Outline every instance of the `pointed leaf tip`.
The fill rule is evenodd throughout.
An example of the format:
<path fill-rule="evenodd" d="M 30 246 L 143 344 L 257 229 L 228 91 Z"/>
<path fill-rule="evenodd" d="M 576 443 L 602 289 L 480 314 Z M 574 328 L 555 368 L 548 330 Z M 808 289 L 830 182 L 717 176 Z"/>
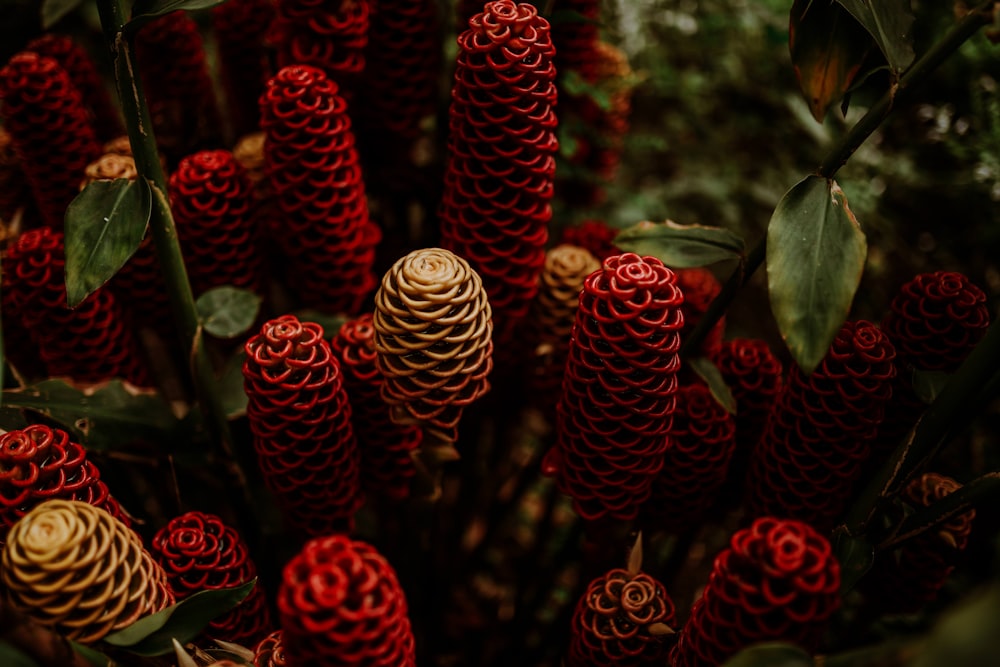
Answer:
<path fill-rule="evenodd" d="M 708 357 L 699 357 L 688 360 L 691 368 L 707 385 L 714 399 L 731 415 L 735 415 L 737 411 L 737 404 L 730 388 L 726 383 L 719 368 Z"/>
<path fill-rule="evenodd" d="M 676 634 L 676 631 L 665 623 L 654 623 L 648 627 L 648 630 L 651 635 L 658 636 L 666 636 Z"/>
<path fill-rule="evenodd" d="M 175 655 L 178 663 L 176 667 L 199 667 L 197 663 L 191 655 L 187 652 L 176 638 L 172 638 L 171 640 Z"/>
<path fill-rule="evenodd" d="M 643 546 L 642 533 L 640 531 L 632 548 L 629 555 L 627 567 L 627 572 L 632 575 L 636 575 L 640 573 L 642 567 L 643 557 Z"/>

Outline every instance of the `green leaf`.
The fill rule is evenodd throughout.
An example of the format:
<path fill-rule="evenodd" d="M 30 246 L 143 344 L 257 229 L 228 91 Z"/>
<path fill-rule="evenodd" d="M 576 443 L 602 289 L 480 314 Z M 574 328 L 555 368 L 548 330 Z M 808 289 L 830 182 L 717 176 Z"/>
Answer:
<path fill-rule="evenodd" d="M 0 664 L 4 667 L 39 667 L 38 663 L 31 657 L 25 654 L 5 640 L 0 640 Z"/>
<path fill-rule="evenodd" d="M 985 590 L 947 611 L 936 624 L 932 632 L 907 664 L 911 667 L 943 667 L 995 665 L 1000 649 L 1000 585 L 994 583 Z"/>
<path fill-rule="evenodd" d="M 731 415 L 735 415 L 737 410 L 736 400 L 716 364 L 706 357 L 698 357 L 687 360 L 693 371 L 705 382 L 716 401 Z"/>
<path fill-rule="evenodd" d="M 183 645 L 197 637 L 212 620 L 234 608 L 245 599 L 255 585 L 256 579 L 234 588 L 201 591 L 159 612 L 142 618 L 125 628 L 105 637 L 103 641 L 111 645 L 123 648 L 134 654 L 150 657 L 172 653 L 174 638 Z"/>
<path fill-rule="evenodd" d="M 849 535 L 846 531 L 841 530 L 834 533 L 833 546 L 834 553 L 841 567 L 841 594 L 844 594 L 852 589 L 871 568 L 874 563 L 875 555 L 875 549 L 866 539 Z"/>
<path fill-rule="evenodd" d="M 227 418 L 234 419 L 245 415 L 248 403 L 248 399 L 244 386 L 243 367 L 246 357 L 246 351 L 241 347 L 235 354 L 228 359 L 220 375 L 218 386 L 222 406 Z"/>
<path fill-rule="evenodd" d="M 918 397 L 926 404 L 931 404 L 937 397 L 951 378 L 951 374 L 938 371 L 926 371 L 914 370 L 911 377 L 911 386 Z"/>
<path fill-rule="evenodd" d="M 914 61 L 912 26 L 915 19 L 910 7 L 910 0 L 835 0 L 842 6 L 860 23 L 871 36 L 882 52 L 896 77 Z"/>
<path fill-rule="evenodd" d="M 81 390 L 57 379 L 48 379 L 32 386 L 4 391 L 4 403 L 9 407 L 26 408 L 50 418 L 61 424 L 88 448 L 100 451 L 120 447 L 123 443 L 139 438 L 155 442 L 174 441 L 180 423 L 166 402 L 155 392 L 137 388 L 117 379 Z"/>
<path fill-rule="evenodd" d="M 872 37 L 844 8 L 830 0 L 795 0 L 791 10 L 789 33 L 789 42 L 791 57 L 798 83 L 813 116 L 819 122 L 823 122 L 829 107 L 842 98 L 858 74 L 873 43 Z"/>
<path fill-rule="evenodd" d="M 152 19 L 177 10 L 195 10 L 209 8 L 220 4 L 225 0 L 136 0 L 132 8 L 132 19 L 126 28 L 136 28 Z"/>
<path fill-rule="evenodd" d="M 863 271 L 867 252 L 866 238 L 848 205 L 846 197 L 836 182 L 816 176 L 809 176 L 791 189 L 778 204 L 770 221 L 767 233 L 766 263 L 771 307 L 782 335 L 796 362 L 806 374 L 810 374 L 824 357 L 848 313 Z"/>
<path fill-rule="evenodd" d="M 70 204 L 65 215 L 65 246 L 66 250 L 65 275 L 68 305 L 72 309 L 111 278 L 135 252 L 144 237 L 151 211 L 151 199 L 142 180 L 117 179 L 92 181 Z"/>
<path fill-rule="evenodd" d="M 253 324 L 257 317 L 262 299 L 249 290 L 228 286 L 222 286 L 208 290 L 197 299 L 196 306 L 199 318 L 205 331 L 216 337 L 226 339 L 234 338 L 246 332 Z"/>
<path fill-rule="evenodd" d="M 776 642 L 758 644 L 745 648 L 727 660 L 722 667 L 813 667 L 814 661 L 810 655 L 800 648 L 792 644 Z"/>
<path fill-rule="evenodd" d="M 51 28 L 63 18 L 69 14 L 82 4 L 83 0 L 44 0 L 41 9 L 41 19 L 43 31 Z"/>
<path fill-rule="evenodd" d="M 616 236 L 613 242 L 621 251 L 656 257 L 672 268 L 688 268 L 706 266 L 717 262 L 736 259 L 742 261 L 746 252 L 742 238 L 730 231 L 722 228 L 697 225 L 682 225 L 668 220 L 662 224 L 644 221 L 623 230 Z"/>
<path fill-rule="evenodd" d="M 76 642 L 70 641 L 73 651 L 84 658 L 88 663 L 94 667 L 113 667 L 115 663 L 111 658 L 94 649 Z"/>

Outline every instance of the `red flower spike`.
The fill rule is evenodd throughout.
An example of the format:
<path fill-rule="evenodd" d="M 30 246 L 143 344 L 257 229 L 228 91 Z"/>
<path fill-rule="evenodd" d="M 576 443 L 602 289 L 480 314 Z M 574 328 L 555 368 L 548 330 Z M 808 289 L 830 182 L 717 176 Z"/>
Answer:
<path fill-rule="evenodd" d="M 967 545 L 976 510 L 970 510 L 954 517 L 908 542 L 898 549 L 881 555 L 876 560 L 873 570 L 864 580 L 870 599 L 884 610 L 893 613 L 915 613 L 935 599 Z M 923 509 L 960 489 L 962 485 L 948 477 L 934 473 L 927 473 L 911 481 L 901 492 L 900 498 L 915 510 Z"/>
<path fill-rule="evenodd" d="M 14 147 L 13 138 L 5 128 L 0 127 L 0 220 L 6 221 L 13 217 L 17 210 L 27 202 L 30 198 L 28 186 Z"/>
<path fill-rule="evenodd" d="M 200 148 L 205 144 L 217 142 L 220 132 L 221 120 L 200 34 L 196 22 L 184 11 L 175 11 L 152 20 L 142 27 L 136 38 L 136 56 L 159 146 L 173 161 Z"/>
<path fill-rule="evenodd" d="M 372 271 L 376 245 L 382 235 L 378 226 L 369 220 L 364 183 L 345 102 L 338 92 L 338 86 L 316 67 L 292 66 L 281 70 L 269 83 L 261 101 L 262 127 L 266 134 L 265 152 L 268 187 L 280 212 L 280 228 L 271 231 L 289 261 L 290 270 L 289 283 L 295 286 L 302 303 L 335 312 L 357 313 L 365 297 L 376 287 L 376 278 Z"/>
<path fill-rule="evenodd" d="M 690 334 L 699 322 L 711 303 L 721 290 L 721 285 L 715 276 L 709 270 L 702 268 L 689 268 L 676 270 L 678 284 L 684 294 L 684 303 L 682 307 L 684 315 L 684 328 L 681 333 L 682 341 Z M 700 350 L 702 356 L 714 358 L 719 351 L 725 326 L 725 317 L 721 317 L 704 338 Z"/>
<path fill-rule="evenodd" d="M 257 253 L 256 232 L 251 215 L 252 187 L 247 175 L 228 150 L 201 151 L 183 159 L 169 179 L 169 191 L 178 233 L 193 288 L 196 296 L 216 286 L 229 285 L 254 291 L 260 291 L 260 259 Z"/>
<path fill-rule="evenodd" d="M 406 599 L 391 565 L 371 545 L 338 535 L 313 539 L 285 566 L 277 600 L 282 630 L 281 640 L 288 663 L 295 665 L 363 665 L 367 667 L 415 667 L 414 641 L 407 612 Z"/>
<path fill-rule="evenodd" d="M 71 441 L 67 432 L 43 425 L 32 425 L 23 429 L 10 431 L 0 436 L 0 542 L 6 541 L 7 532 L 20 518 L 42 502 L 53 499 L 82 501 L 104 510 L 128 526 L 130 521 L 101 479 L 98 468 L 87 457 L 86 450 L 80 445 Z"/>
<path fill-rule="evenodd" d="M 285 667 L 289 664 L 285 658 L 284 648 L 282 642 L 282 632 L 279 630 L 270 634 L 257 645 L 254 650 L 255 655 L 253 662 L 254 667 Z"/>
<path fill-rule="evenodd" d="M 319 0 L 277 0 L 278 16 L 267 39 L 277 47 L 279 68 L 302 65 L 318 68 L 345 90 L 343 96 L 348 97 L 355 79 L 365 68 L 365 50 L 368 40 L 370 4 L 367 0 L 334 0 L 330 2 Z"/>
<path fill-rule="evenodd" d="M 623 569 L 615 569 L 591 582 L 586 592 L 577 603 L 572 621 L 570 644 L 566 667 L 634 667 L 665 664 L 668 647 L 661 636 L 650 631 L 650 626 L 661 624 L 672 628 L 676 622 L 674 605 L 662 584 L 643 572 L 632 574 Z"/>
<path fill-rule="evenodd" d="M 125 327 L 125 316 L 113 294 L 108 289 L 99 289 L 73 310 L 67 309 L 64 276 L 63 234 L 46 227 L 25 232 L 8 250 L 3 267 L 3 278 L 9 292 L 11 310 L 28 330 L 38 346 L 42 360 L 51 376 L 67 376 L 81 383 L 95 383 L 119 377 L 141 386 L 149 386 L 149 381 L 137 341 Z"/>
<path fill-rule="evenodd" d="M 255 131 L 259 126 L 259 106 L 258 101 L 271 74 L 265 37 L 276 16 L 276 8 L 273 0 L 229 0 L 212 9 L 212 23 L 218 47 L 221 76 L 226 94 L 227 107 L 235 135 L 241 136 Z"/>
<path fill-rule="evenodd" d="M 16 154 L 38 207 L 44 224 L 61 230 L 66 207 L 78 193 L 78 185 L 85 166 L 101 154 L 100 146 L 84 107 L 80 93 L 65 70 L 53 59 L 31 52 L 21 52 L 13 57 L 0 71 L 0 96 L 5 129 L 10 133 Z"/>
<path fill-rule="evenodd" d="M 265 323 L 260 332 L 246 343 L 247 358 L 243 368 L 245 390 L 249 400 L 247 413 L 259 464 L 265 480 L 291 523 L 308 534 L 316 535 L 352 529 L 354 513 L 361 504 L 357 446 L 351 422 L 351 409 L 343 388 L 340 368 L 318 324 L 300 322 L 294 315 L 285 315 Z"/>
<path fill-rule="evenodd" d="M 514 324 L 527 313 L 538 288 L 538 277 L 544 263 L 557 151 L 553 54 L 548 24 L 531 4 L 503 0 L 487 3 L 459 38 L 459 52 L 450 112 L 449 154 L 441 212 L 442 246 L 467 260 L 482 278 L 494 311 L 496 337 L 501 343 L 511 337 Z"/>
<path fill-rule="evenodd" d="M 330 344 L 343 372 L 344 386 L 352 406 L 353 420 L 360 453 L 362 486 L 366 491 L 383 494 L 395 499 L 403 499 L 409 496 L 409 483 L 415 472 L 412 453 L 422 442 L 422 431 L 414 425 L 400 425 L 391 421 L 391 408 L 381 397 L 383 378 L 377 367 L 374 343 L 375 332 L 371 313 L 345 323 Z"/>
<path fill-rule="evenodd" d="M 178 601 L 200 591 L 234 587 L 252 581 L 258 575 L 246 545 L 236 530 L 224 524 L 218 516 L 196 512 L 188 512 L 173 519 L 156 533 L 151 544 L 150 552 L 163 568 Z M 271 625 L 265 597 L 258 583 L 246 598 L 235 608 L 210 623 L 204 632 L 208 635 L 243 645 L 252 645 L 262 640 Z"/>
<path fill-rule="evenodd" d="M 69 76 L 72 83 L 80 92 L 84 106 L 90 113 L 93 126 L 98 137 L 105 141 L 122 134 L 124 130 L 117 107 L 113 103 L 102 78 L 95 64 L 86 51 L 69 37 L 50 33 L 40 36 L 29 43 L 25 49 L 56 60 Z"/>
<path fill-rule="evenodd" d="M 826 356 L 811 375 L 805 376 L 798 367 L 793 368 L 769 418 L 765 433 L 755 449 L 748 480 L 751 513 L 756 516 L 770 515 L 801 519 L 821 530 L 831 529 L 841 513 L 870 450 L 887 405 L 892 396 L 892 381 L 895 376 L 895 351 L 890 341 L 875 325 L 864 320 L 843 324 Z"/>
<path fill-rule="evenodd" d="M 599 56 L 597 50 L 600 20 L 600 2 L 596 0 L 561 0 L 560 10 L 576 12 L 583 20 L 562 21 L 553 28 L 552 38 L 556 48 L 556 64 L 560 73 L 577 72 L 585 81 L 592 82 L 596 80 Z"/>
<path fill-rule="evenodd" d="M 566 227 L 562 230 L 560 242 L 585 248 L 599 260 L 603 262 L 606 258 L 622 252 L 614 245 L 613 241 L 619 230 L 609 226 L 605 222 L 598 220 L 586 220 L 578 225 Z"/>
<path fill-rule="evenodd" d="M 707 587 L 695 605 L 670 656 L 670 663 L 675 667 L 716 667 L 743 648 L 756 642 L 775 641 L 791 642 L 814 651 L 828 620 L 839 606 L 840 568 L 827 539 L 803 522 L 765 517 L 733 535 L 729 546 L 716 557 Z"/>
<path fill-rule="evenodd" d="M 735 447 L 735 426 L 732 418 L 716 400 L 704 384 L 683 386 L 677 392 L 677 407 L 673 417 L 672 444 L 666 453 L 662 468 L 653 485 L 652 494 L 644 509 L 652 526 L 677 533 L 697 524 L 716 500 L 725 483 L 727 472 Z"/>
<path fill-rule="evenodd" d="M 548 452 L 543 466 L 546 472 L 555 476 L 559 489 L 572 497 L 575 510 L 586 520 L 609 518 L 627 520 L 635 518 L 642 504 L 648 500 L 653 483 L 663 466 L 664 455 L 671 445 L 670 433 L 675 403 L 680 341 L 682 293 L 676 285 L 674 273 L 655 258 L 626 253 L 606 259 L 603 269 L 592 274 L 585 281 L 573 330 L 558 413 L 556 446 Z"/>

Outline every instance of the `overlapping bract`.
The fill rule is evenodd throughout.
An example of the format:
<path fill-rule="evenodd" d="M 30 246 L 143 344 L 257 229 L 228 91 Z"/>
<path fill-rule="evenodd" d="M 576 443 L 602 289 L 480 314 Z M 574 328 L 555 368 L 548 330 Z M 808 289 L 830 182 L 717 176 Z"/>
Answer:
<path fill-rule="evenodd" d="M 343 372 L 343 382 L 352 407 L 353 421 L 359 448 L 362 486 L 366 491 L 382 494 L 397 499 L 406 498 L 409 494 L 409 483 L 415 472 L 412 453 L 421 443 L 422 431 L 414 425 L 399 425 L 390 420 L 391 409 L 381 396 L 383 379 L 376 362 L 375 331 L 371 313 L 344 323 L 330 344 Z"/>
<path fill-rule="evenodd" d="M 848 321 L 841 327 L 827 354 L 812 374 L 807 376 L 797 367 L 792 369 L 770 416 L 766 430 L 754 453 L 749 478 L 750 511 L 756 516 L 767 515 L 800 519 L 821 530 L 831 529 L 850 497 L 851 488 L 869 454 L 886 406 L 892 396 L 892 381 L 896 373 L 894 348 L 889 340 L 875 325 L 865 321 Z"/>
<path fill-rule="evenodd" d="M 450 111 L 449 157 L 441 209 L 442 246 L 464 257 L 481 276 L 494 310 L 498 341 L 509 340 L 515 322 L 526 315 L 538 287 L 537 280 L 544 262 L 557 150 L 553 53 L 548 24 L 530 4 L 503 0 L 487 3 L 482 12 L 472 18 L 469 29 L 460 35 L 458 59 Z"/>
<path fill-rule="evenodd" d="M 617 229 L 611 227 L 601 220 L 586 220 L 577 225 L 565 227 L 561 232 L 560 243 L 568 244 L 583 247 L 593 254 L 601 263 L 609 256 L 621 253 L 613 242 L 618 233 Z"/>
<path fill-rule="evenodd" d="M 17 522 L 8 534 L 0 562 L 0 575 L 9 600 L 17 608 L 43 625 L 50 626 L 65 637 L 85 644 L 94 642 L 146 615 L 160 611 L 175 601 L 165 574 L 145 550 L 137 534 L 104 510 L 80 501 L 50 500 L 36 507 Z"/>
<path fill-rule="evenodd" d="M 77 193 L 80 179 L 87 164 L 101 155 L 101 149 L 79 92 L 66 71 L 53 59 L 29 51 L 16 54 L 0 71 L 0 108 L 17 156 L 44 224 L 62 230 L 65 210 Z"/>
<path fill-rule="evenodd" d="M 277 0 L 278 13 L 269 35 L 269 41 L 277 47 L 278 66 L 307 65 L 322 69 L 330 79 L 349 89 L 354 79 L 365 67 L 364 51 L 368 39 L 371 5 L 365 0 Z"/>
<path fill-rule="evenodd" d="M 51 499 L 74 500 L 84 502 L 105 510 L 127 526 L 130 522 L 100 477 L 100 473 L 95 464 L 87 459 L 86 449 L 72 441 L 65 431 L 39 424 L 8 432 L 0 436 L 0 542 L 5 541 L 8 530 L 26 513 L 42 502 Z"/>
<path fill-rule="evenodd" d="M 282 216 L 270 231 L 289 261 L 289 283 L 295 286 L 296 294 L 303 303 L 335 312 L 356 313 L 365 297 L 377 284 L 372 269 L 375 247 L 381 236 L 379 229 L 369 218 L 363 179 L 345 102 L 337 87 L 319 68 L 305 66 L 290 66 L 281 70 L 268 84 L 261 101 L 262 128 L 267 134 L 265 147 L 268 188 Z"/>
<path fill-rule="evenodd" d="M 254 650 L 254 658 L 253 663 L 254 667 L 284 667 L 288 664 L 285 658 L 284 648 L 282 642 L 282 632 L 278 630 L 271 633 L 258 644 Z"/>
<path fill-rule="evenodd" d="M 150 552 L 164 570 L 176 597 L 182 599 L 203 590 L 230 588 L 249 582 L 257 576 L 256 568 L 250 557 L 247 546 L 237 532 L 214 515 L 191 511 L 174 518 L 153 537 Z M 243 645 L 253 645 L 263 639 L 272 626 L 265 597 L 258 583 L 238 606 L 225 614 L 212 620 L 204 632 L 210 636 Z"/>
<path fill-rule="evenodd" d="M 137 171 L 134 159 L 130 156 L 111 153 L 107 153 L 86 166 L 80 186 L 81 190 L 95 180 L 112 180 L 120 178 L 134 180 L 137 176 Z"/>
<path fill-rule="evenodd" d="M 265 480 L 288 519 L 295 527 L 311 535 L 347 530 L 353 525 L 353 515 L 361 503 L 357 446 L 351 422 L 351 409 L 342 385 L 341 371 L 320 326 L 314 323 L 302 323 L 292 314 L 268 321 L 245 345 L 247 357 L 243 370 L 245 391 L 249 399 L 247 413 L 259 465 Z"/>
<path fill-rule="evenodd" d="M 677 282 L 684 295 L 682 310 L 684 317 L 684 327 L 681 333 L 682 341 L 694 330 L 711 303 L 721 290 L 721 284 L 709 270 L 702 268 L 690 268 L 676 270 Z M 705 336 L 698 352 L 703 356 L 714 358 L 719 351 L 725 326 L 725 317 L 721 316 Z"/>
<path fill-rule="evenodd" d="M 216 37 L 222 81 L 226 92 L 227 108 L 232 126 L 237 137 L 252 132 L 259 127 L 259 98 L 271 73 L 265 37 L 276 15 L 275 3 L 271 0 L 228 0 L 212 9 L 212 23 Z"/>
<path fill-rule="evenodd" d="M 614 569 L 590 583 L 586 592 L 577 603 L 573 616 L 567 667 L 633 667 L 664 664 L 668 647 L 662 636 L 650 631 L 650 626 L 662 624 L 671 628 L 675 625 L 675 611 L 674 604 L 661 583 L 644 573 L 631 573 L 623 569 Z"/>
<path fill-rule="evenodd" d="M 28 330 L 38 346 L 42 360 L 51 376 L 67 376 L 80 382 L 93 383 L 119 377 L 140 385 L 148 385 L 148 377 L 136 339 L 125 326 L 126 320 L 113 294 L 108 289 L 98 289 L 74 310 L 67 308 L 64 269 L 63 233 L 44 227 L 24 233 L 8 251 L 3 266 L 5 290 L 9 290 L 11 311 Z"/>
<path fill-rule="evenodd" d="M 415 665 L 414 642 L 407 611 L 407 603 L 394 571 L 387 561 L 370 545 L 342 536 L 329 536 L 311 540 L 285 567 L 277 601 L 282 631 L 280 640 L 289 664 L 302 665 L 313 664 L 362 665 L 366 667 L 411 667 Z"/>
<path fill-rule="evenodd" d="M 463 408 L 489 391 L 487 377 L 492 367 L 492 330 L 491 305 L 478 275 L 465 260 L 446 250 L 431 248 L 412 252 L 397 261 L 385 275 L 375 299 L 374 327 L 378 369 L 383 373 L 382 397 L 393 409 L 393 419 L 398 423 L 415 423 L 434 431 L 447 442 L 457 439 L 457 428 Z"/>
<path fill-rule="evenodd" d="M 673 667 L 716 667 L 744 647 L 757 642 L 774 641 L 792 642 L 812 651 L 831 616 L 839 605 L 840 567 L 826 538 L 803 522 L 766 517 L 758 519 L 749 527 L 734 534 L 728 547 L 716 557 L 707 587 L 695 605 L 670 656 Z"/>
<path fill-rule="evenodd" d="M 574 326 L 558 413 L 558 437 L 556 446 L 548 452 L 544 466 L 547 472 L 555 475 L 560 490 L 572 496 L 575 510 L 586 519 L 633 519 L 649 496 L 653 482 L 663 465 L 663 456 L 671 445 L 670 433 L 677 385 L 683 295 L 675 283 L 675 275 L 657 259 L 629 253 L 608 257 L 602 270 L 594 273 L 585 281 Z"/>

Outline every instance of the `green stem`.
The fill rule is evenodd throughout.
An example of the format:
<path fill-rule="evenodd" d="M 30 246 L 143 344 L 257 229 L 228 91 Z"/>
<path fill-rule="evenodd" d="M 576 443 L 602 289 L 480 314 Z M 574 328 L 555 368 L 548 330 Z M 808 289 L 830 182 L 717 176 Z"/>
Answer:
<path fill-rule="evenodd" d="M 994 4 L 994 0 L 989 0 L 968 13 L 922 56 L 912 64 L 902 76 L 833 147 L 820 162 L 814 174 L 828 179 L 832 178 L 854 153 L 874 132 L 890 114 L 897 99 L 904 93 L 923 80 L 949 56 L 981 28 L 992 23 L 992 13 L 987 9 Z M 756 245 L 748 256 L 745 266 L 738 267 L 730 276 L 720 292 L 684 342 L 680 353 L 686 357 L 696 354 L 707 335 L 727 310 L 739 289 L 763 263 L 766 256 L 766 235 Z"/>

